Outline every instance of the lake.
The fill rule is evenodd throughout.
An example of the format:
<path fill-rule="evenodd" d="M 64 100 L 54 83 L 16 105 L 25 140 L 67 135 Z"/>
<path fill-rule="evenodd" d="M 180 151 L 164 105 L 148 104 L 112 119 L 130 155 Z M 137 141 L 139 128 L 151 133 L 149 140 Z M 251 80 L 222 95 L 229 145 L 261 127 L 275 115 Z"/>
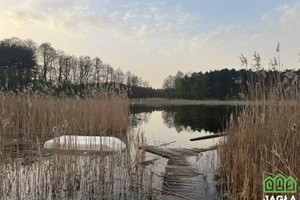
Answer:
<path fill-rule="evenodd" d="M 155 107 L 139 105 L 133 105 L 131 108 L 131 121 L 134 131 L 142 135 L 146 138 L 147 145 L 154 145 L 160 147 L 166 146 L 166 148 L 176 149 L 181 148 L 189 149 L 196 148 L 206 148 L 218 144 L 220 138 L 209 139 L 198 141 L 190 141 L 191 138 L 214 134 L 214 133 L 223 132 L 231 113 L 235 113 L 236 107 L 227 105 L 225 106 L 190 105 L 186 106 L 161 106 Z M 192 170 L 194 175 L 180 175 L 181 169 L 177 170 L 175 174 L 171 174 L 171 176 L 179 176 L 180 180 L 174 185 L 172 182 L 172 186 L 176 191 L 176 195 L 171 192 L 163 192 L 162 199 L 181 199 L 185 198 L 194 199 L 219 199 L 215 178 L 215 175 L 218 169 L 218 159 L 217 150 L 214 150 L 201 153 L 195 156 L 187 156 L 185 162 L 186 162 L 185 169 Z M 170 174 L 168 171 L 172 165 L 168 160 L 154 154 L 148 153 L 148 159 L 160 159 L 156 162 L 154 171 L 157 176 L 156 180 L 158 188 L 165 188 L 165 186 L 170 185 L 170 178 L 166 177 L 166 174 Z"/>

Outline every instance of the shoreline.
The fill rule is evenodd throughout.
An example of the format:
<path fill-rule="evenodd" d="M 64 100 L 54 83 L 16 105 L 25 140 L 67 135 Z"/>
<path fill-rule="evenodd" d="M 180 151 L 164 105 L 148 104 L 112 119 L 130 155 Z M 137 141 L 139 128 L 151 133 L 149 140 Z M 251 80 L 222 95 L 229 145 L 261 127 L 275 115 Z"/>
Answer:
<path fill-rule="evenodd" d="M 299 104 L 299 101 L 279 101 L 281 102 L 259 101 L 239 100 L 231 100 L 227 101 L 223 100 L 198 100 L 178 99 L 157 98 L 143 98 L 139 99 L 128 99 L 129 105 L 134 105 L 155 106 L 174 106 L 195 105 L 204 105 L 209 106 L 228 105 L 233 106 L 254 105 L 284 105 L 286 104 L 295 105 Z"/>
<path fill-rule="evenodd" d="M 254 103 L 255 102 L 244 101 L 232 100 L 228 101 L 220 100 L 197 100 L 177 99 L 157 98 L 143 98 L 141 99 L 129 99 L 129 104 L 132 105 L 137 105 L 156 106 L 175 105 L 246 105 Z"/>

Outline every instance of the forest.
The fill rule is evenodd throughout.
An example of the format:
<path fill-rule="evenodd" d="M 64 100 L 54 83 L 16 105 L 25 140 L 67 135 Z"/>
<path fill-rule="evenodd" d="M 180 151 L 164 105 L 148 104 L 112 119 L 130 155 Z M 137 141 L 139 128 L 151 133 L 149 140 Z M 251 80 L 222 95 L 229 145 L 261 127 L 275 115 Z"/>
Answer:
<path fill-rule="evenodd" d="M 244 98 L 244 94 L 249 94 L 249 84 L 255 84 L 260 81 L 265 85 L 274 84 L 277 77 L 285 83 L 281 88 L 286 90 L 290 88 L 284 86 L 290 81 L 291 76 L 300 75 L 300 70 L 295 71 L 291 70 L 286 70 L 282 72 L 275 70 L 269 70 L 259 69 L 261 70 L 245 69 L 238 70 L 232 69 L 224 69 L 220 70 L 216 70 L 204 73 L 200 72 L 189 73 L 185 74 L 179 71 L 175 76 L 170 75 L 164 80 L 163 89 L 167 98 L 172 98 L 205 100 L 215 99 L 220 100 L 240 100 Z"/>
<path fill-rule="evenodd" d="M 60 94 L 63 90 L 67 95 L 77 94 L 81 95 L 88 88 L 99 88 L 111 89 L 116 92 L 121 91 L 125 91 L 130 98 L 163 97 L 164 95 L 162 90 L 151 88 L 148 82 L 142 80 L 142 78 L 129 71 L 125 73 L 119 68 L 115 69 L 109 64 L 104 62 L 98 57 L 92 58 L 89 56 L 78 56 L 70 55 L 61 50 L 57 50 L 49 43 L 43 43 L 38 45 L 30 39 L 24 40 L 15 37 L 0 41 L 0 85 L 2 90 L 17 91 L 31 86 L 31 90 L 37 90 L 41 91 L 44 86 L 52 89 L 55 93 Z"/>
<path fill-rule="evenodd" d="M 125 93 L 130 98 L 152 98 L 152 97 L 185 99 L 206 100 L 214 99 L 219 100 L 239 100 L 243 98 L 243 93 L 247 93 L 249 83 L 254 83 L 255 81 L 263 79 L 266 85 L 279 75 L 281 80 L 287 80 L 288 70 L 283 73 L 276 70 L 262 70 L 260 60 L 254 65 L 261 67 L 257 70 L 249 69 L 234 70 L 236 69 L 226 69 L 203 72 L 184 73 L 180 71 L 174 76 L 170 75 L 165 79 L 163 84 L 162 89 L 153 89 L 147 81 L 129 71 L 125 73 L 119 68 L 115 69 L 109 64 L 104 62 L 98 57 L 92 58 L 89 56 L 78 56 L 70 55 L 61 50 L 57 50 L 49 43 L 43 43 L 38 45 L 30 39 L 24 40 L 14 37 L 0 41 L 0 86 L 2 91 L 12 91 L 17 92 L 22 89 L 30 87 L 32 91 L 38 91 L 42 92 L 45 85 L 48 89 L 44 91 L 52 91 L 53 94 L 59 94 L 63 91 L 65 95 L 77 95 L 82 96 L 93 88 L 109 90 Z M 294 72 L 299 75 L 300 70 Z"/>

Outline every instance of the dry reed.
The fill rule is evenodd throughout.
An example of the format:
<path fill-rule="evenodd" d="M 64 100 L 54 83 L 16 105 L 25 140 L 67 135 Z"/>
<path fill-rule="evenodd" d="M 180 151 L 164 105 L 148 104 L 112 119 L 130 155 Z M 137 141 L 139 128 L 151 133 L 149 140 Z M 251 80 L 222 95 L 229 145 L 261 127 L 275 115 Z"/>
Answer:
<path fill-rule="evenodd" d="M 84 98 L 57 98 L 50 95 L 34 94 L 25 91 L 18 94 L 1 92 L 0 97 L 0 199 L 63 199 L 67 198 L 84 199 L 105 199 L 134 198 L 140 193 L 145 194 L 153 192 L 142 186 L 151 175 L 152 169 L 144 169 L 140 164 L 145 158 L 145 152 L 138 147 L 144 146 L 144 140 L 137 134 L 130 131 L 128 119 L 129 115 L 128 101 L 124 96 L 106 92 L 99 94 L 88 95 Z M 43 145 L 45 141 L 62 135 L 105 136 L 116 136 L 126 143 L 126 150 L 112 155 L 96 154 L 91 153 L 83 154 L 75 151 L 63 152 L 58 148 L 51 154 L 43 152 Z"/>
<path fill-rule="evenodd" d="M 297 193 L 293 195 L 297 198 L 296 199 L 300 198 L 300 140 L 300 118 L 299 89 L 298 76 L 291 71 L 284 73 L 276 72 L 271 81 L 266 81 L 270 84 L 266 84 L 265 70 L 256 68 L 257 72 L 256 80 L 249 76 L 249 93 L 245 95 L 247 100 L 253 101 L 255 105 L 246 105 L 235 120 L 232 116 L 229 122 L 227 128 L 228 135 L 221 144 L 219 149 L 220 161 L 220 170 L 221 178 L 220 183 L 224 197 L 228 199 L 263 199 L 265 194 L 263 192 L 263 180 L 269 176 L 273 177 L 280 173 L 287 177 L 292 176 L 298 183 Z M 253 66 L 259 66 L 259 58 L 257 63 Z M 257 59 L 258 54 L 254 54 Z M 290 196 L 293 194 L 286 194 Z"/>

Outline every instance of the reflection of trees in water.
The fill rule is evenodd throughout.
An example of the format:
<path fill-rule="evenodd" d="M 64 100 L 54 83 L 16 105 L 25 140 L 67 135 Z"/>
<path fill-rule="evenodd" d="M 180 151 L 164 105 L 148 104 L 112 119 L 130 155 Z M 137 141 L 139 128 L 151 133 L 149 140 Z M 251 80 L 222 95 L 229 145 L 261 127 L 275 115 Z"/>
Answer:
<path fill-rule="evenodd" d="M 164 111 L 166 110 L 162 111 L 162 116 L 164 124 L 169 128 L 171 128 L 175 127 L 175 128 L 177 132 L 181 132 L 183 129 L 183 127 L 181 125 L 177 124 L 175 124 L 175 121 L 174 121 L 176 113 L 175 111 Z"/>
<path fill-rule="evenodd" d="M 151 113 L 155 111 L 161 111 L 165 109 L 162 106 L 158 107 L 149 106 L 141 105 L 132 105 L 131 104 L 130 109 L 131 114 L 144 113 Z"/>
<path fill-rule="evenodd" d="M 156 110 L 154 107 L 145 106 L 141 105 L 133 105 L 135 106 L 130 106 L 130 111 L 131 113 L 130 118 L 130 122 L 132 127 L 137 127 L 141 125 L 143 123 L 148 123 L 150 118 L 151 113 Z"/>
<path fill-rule="evenodd" d="M 136 127 L 140 126 L 143 123 L 148 123 L 150 118 L 151 113 L 149 113 L 143 112 L 145 113 L 141 113 L 131 114 L 130 118 L 131 126 Z"/>
<path fill-rule="evenodd" d="M 169 128 L 171 128 L 175 126 L 174 120 L 175 112 L 169 111 L 170 112 L 164 111 L 162 111 L 162 116 L 164 124 Z"/>
<path fill-rule="evenodd" d="M 169 107 L 166 107 L 162 113 L 162 117 L 165 124 L 168 128 L 174 127 L 180 133 L 183 129 L 187 131 L 199 131 L 203 130 L 211 132 L 222 132 L 226 124 L 226 122 L 229 118 L 230 114 L 234 112 L 235 107 L 231 106 L 173 106 Z"/>
<path fill-rule="evenodd" d="M 236 114 L 237 107 L 233 106 L 207 106 L 203 105 L 175 106 L 167 106 L 155 107 L 139 105 L 135 105 L 130 107 L 131 113 L 131 124 L 135 127 L 145 122 L 148 123 L 150 116 L 153 111 L 162 111 L 162 116 L 164 124 L 169 128 L 175 128 L 179 132 L 184 130 L 189 132 L 200 131 L 204 130 L 210 132 L 214 132 L 214 133 L 223 131 L 227 121 L 228 121 L 231 113 Z"/>

